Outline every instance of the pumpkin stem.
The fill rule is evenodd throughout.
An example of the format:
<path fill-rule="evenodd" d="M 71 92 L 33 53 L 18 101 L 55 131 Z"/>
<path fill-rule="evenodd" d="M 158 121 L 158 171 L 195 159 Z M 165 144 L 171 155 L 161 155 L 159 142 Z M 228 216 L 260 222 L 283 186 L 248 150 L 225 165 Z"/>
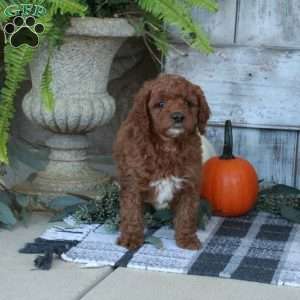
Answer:
<path fill-rule="evenodd" d="M 232 129 L 232 125 L 231 120 L 226 120 L 225 124 L 224 141 L 223 153 L 222 154 L 220 157 L 222 159 L 232 159 L 236 158 L 233 156 L 233 144 Z"/>

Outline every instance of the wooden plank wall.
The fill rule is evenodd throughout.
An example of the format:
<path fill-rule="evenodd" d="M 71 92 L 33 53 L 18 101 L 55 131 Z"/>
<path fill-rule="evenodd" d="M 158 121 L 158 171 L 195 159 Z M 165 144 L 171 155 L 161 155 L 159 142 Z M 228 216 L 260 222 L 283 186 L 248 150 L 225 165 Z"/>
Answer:
<path fill-rule="evenodd" d="M 206 56 L 188 48 L 182 44 L 178 38 L 174 37 L 174 44 L 188 55 L 183 56 L 176 52 L 171 52 L 166 61 L 165 71 L 183 75 L 203 88 L 213 113 L 210 121 L 207 135 L 220 153 L 223 141 L 223 124 L 226 119 L 231 119 L 234 125 L 235 153 L 244 157 L 253 163 L 258 172 L 260 179 L 300 187 L 300 71 L 300 2 L 296 0 L 236 0 L 219 0 L 221 10 L 216 14 L 211 14 L 195 11 L 194 16 L 196 20 L 200 20 L 210 37 L 215 47 L 214 55 Z"/>
<path fill-rule="evenodd" d="M 237 40 L 239 43 L 256 46 L 257 45 L 276 46 L 286 48 L 295 48 L 299 49 L 300 41 L 300 37 L 299 33 L 300 29 L 300 19 L 299 15 L 300 9 L 300 0 L 250 0 L 241 0 L 239 3 L 239 14 L 237 30 Z M 225 2 L 231 2 L 230 0 Z"/>
<path fill-rule="evenodd" d="M 295 160 L 297 153 L 297 131 L 273 130 L 265 129 L 243 128 L 235 127 L 233 131 L 234 141 L 234 153 L 239 156 L 245 157 L 255 166 L 260 179 L 274 182 L 278 182 L 290 185 L 294 185 L 295 183 L 296 167 Z M 210 126 L 207 132 L 207 136 L 214 145 L 218 153 L 221 153 L 223 146 L 224 131 L 222 127 L 214 126 Z"/>

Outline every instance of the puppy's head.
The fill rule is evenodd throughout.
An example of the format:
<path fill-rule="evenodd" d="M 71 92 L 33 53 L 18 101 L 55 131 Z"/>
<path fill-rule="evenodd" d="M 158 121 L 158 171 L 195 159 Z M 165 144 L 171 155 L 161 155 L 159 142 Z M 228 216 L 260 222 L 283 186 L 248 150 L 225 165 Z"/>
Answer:
<path fill-rule="evenodd" d="M 178 138 L 186 134 L 194 133 L 197 126 L 201 133 L 204 133 L 206 124 L 209 117 L 210 111 L 203 92 L 199 86 L 193 84 L 180 76 L 174 75 L 168 75 L 164 74 L 159 76 L 157 79 L 147 82 L 141 90 L 136 100 L 136 108 L 139 107 L 139 111 L 143 111 L 144 118 L 143 122 L 140 118 L 140 126 L 145 128 L 150 127 L 158 135 L 169 138 Z"/>

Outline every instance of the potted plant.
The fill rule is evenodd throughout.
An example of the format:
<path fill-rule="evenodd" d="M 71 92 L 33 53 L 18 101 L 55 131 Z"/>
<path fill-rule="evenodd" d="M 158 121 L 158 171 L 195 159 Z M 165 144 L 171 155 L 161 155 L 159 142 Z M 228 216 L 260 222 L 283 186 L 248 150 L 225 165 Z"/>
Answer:
<path fill-rule="evenodd" d="M 31 0 L 12 9 L 7 14 L 7 9 L 15 1 L 5 0 L 0 3 L 0 21 L 5 32 L 7 42 L 4 49 L 5 59 L 5 82 L 0 94 L 0 161 L 8 164 L 7 146 L 10 124 L 14 110 L 14 98 L 19 86 L 26 74 L 26 66 L 30 65 L 33 89 L 24 97 L 23 108 L 26 115 L 33 121 L 55 134 L 46 144 L 51 148 L 49 166 L 35 178 L 35 183 L 40 189 L 60 192 L 90 189 L 99 181 L 99 176 L 88 167 L 86 161 L 87 142 L 85 135 L 97 126 L 105 124 L 113 117 L 115 106 L 114 101 L 106 90 L 109 69 L 114 55 L 124 40 L 129 36 L 138 35 L 142 37 L 147 47 L 154 57 L 159 60 L 153 50 L 155 46 L 162 54 L 166 54 L 170 46 L 169 38 L 165 25 L 173 25 L 180 29 L 183 40 L 191 46 L 205 53 L 210 53 L 212 49 L 207 38 L 199 26 L 191 18 L 191 8 L 198 6 L 213 11 L 217 11 L 217 3 L 213 0 L 184 0 L 180 1 L 168 0 L 64 0 Z M 33 31 L 38 38 L 40 46 L 36 47 L 27 44 L 11 45 L 16 39 L 16 34 L 24 24 Z M 33 12 L 37 14 L 35 21 L 29 18 Z M 23 18 L 16 19 L 17 14 Z"/>

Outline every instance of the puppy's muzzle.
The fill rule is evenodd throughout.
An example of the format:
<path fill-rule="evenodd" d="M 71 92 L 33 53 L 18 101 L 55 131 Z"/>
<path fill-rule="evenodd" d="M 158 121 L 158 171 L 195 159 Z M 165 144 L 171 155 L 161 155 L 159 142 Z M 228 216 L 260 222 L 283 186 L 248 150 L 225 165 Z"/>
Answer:
<path fill-rule="evenodd" d="M 184 120 L 185 117 L 183 113 L 181 112 L 174 112 L 172 113 L 171 114 L 171 118 L 176 126 L 176 124 L 182 124 Z"/>

